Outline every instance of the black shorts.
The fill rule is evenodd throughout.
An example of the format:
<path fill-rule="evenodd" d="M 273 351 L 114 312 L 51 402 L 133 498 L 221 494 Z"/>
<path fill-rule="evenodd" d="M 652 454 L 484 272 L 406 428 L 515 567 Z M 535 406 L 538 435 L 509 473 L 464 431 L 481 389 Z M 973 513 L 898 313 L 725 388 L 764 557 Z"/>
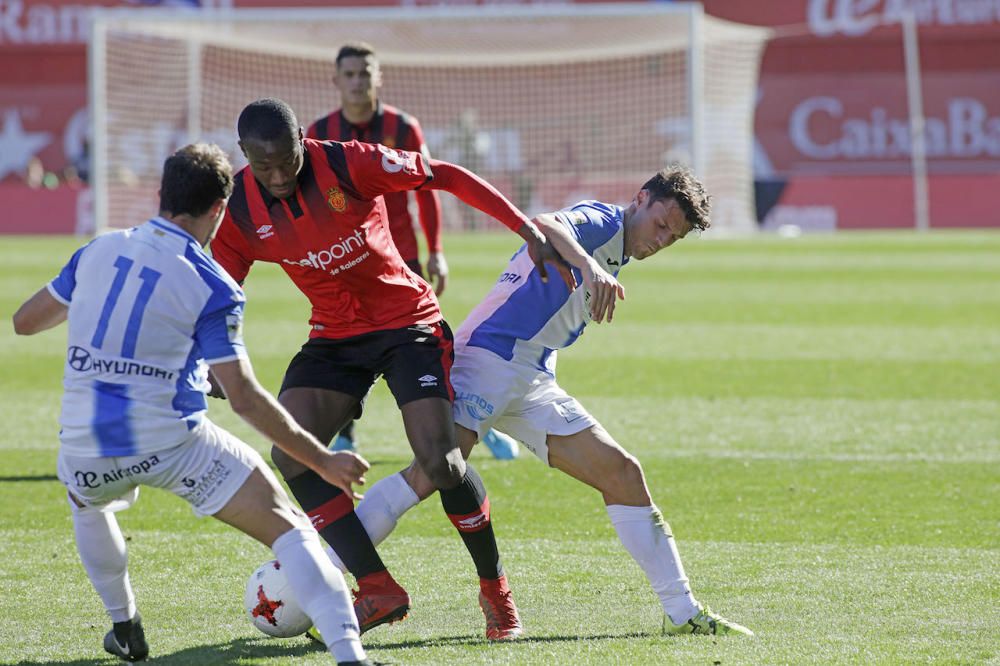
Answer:
<path fill-rule="evenodd" d="M 379 376 L 384 376 L 398 406 L 426 397 L 438 397 L 453 401 L 454 395 L 450 379 L 450 373 L 454 358 L 453 335 L 447 323 L 443 320 L 435 324 L 372 332 L 348 338 L 338 339 L 313 338 L 306 342 L 290 363 L 283 380 L 281 390 L 303 387 L 327 389 L 352 395 L 362 402 Z"/>

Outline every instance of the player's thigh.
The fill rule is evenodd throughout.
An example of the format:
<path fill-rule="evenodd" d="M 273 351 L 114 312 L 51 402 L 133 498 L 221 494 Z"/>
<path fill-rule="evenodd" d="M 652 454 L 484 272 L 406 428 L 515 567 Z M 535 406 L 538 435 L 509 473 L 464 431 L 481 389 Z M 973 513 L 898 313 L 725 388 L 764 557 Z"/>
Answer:
<path fill-rule="evenodd" d="M 309 340 L 291 361 L 284 376 L 278 400 L 301 425 L 321 441 L 328 444 L 338 432 L 352 420 L 360 416 L 363 402 L 375 381 L 376 373 L 373 367 L 375 359 L 365 339 L 360 337 L 343 341 L 318 339 Z"/>
<path fill-rule="evenodd" d="M 457 444 L 450 400 L 440 398 L 424 398 L 403 404 L 400 408 L 406 433 L 417 462 L 435 488 L 450 488 L 457 484 L 465 473 L 465 459 Z"/>
<path fill-rule="evenodd" d="M 551 466 L 594 488 L 603 494 L 608 504 L 622 504 L 638 506 L 648 505 L 651 501 L 639 462 L 614 440 L 612 436 L 597 422 L 580 431 L 566 435 L 549 434 L 547 438 L 548 461 Z"/>
<path fill-rule="evenodd" d="M 267 468 L 254 469 L 236 492 L 223 507 L 212 515 L 219 520 L 232 526 L 270 547 L 278 537 L 295 527 L 302 527 L 308 525 L 307 519 L 294 509 L 287 495 Z"/>

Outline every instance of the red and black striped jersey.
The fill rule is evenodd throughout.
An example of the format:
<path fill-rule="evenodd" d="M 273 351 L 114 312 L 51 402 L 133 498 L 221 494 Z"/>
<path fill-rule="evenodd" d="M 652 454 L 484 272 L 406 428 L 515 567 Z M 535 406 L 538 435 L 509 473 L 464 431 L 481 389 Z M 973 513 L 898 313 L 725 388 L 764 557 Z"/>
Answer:
<path fill-rule="evenodd" d="M 312 123 L 305 134 L 309 138 L 346 142 L 354 140 L 422 153 L 425 158 L 429 157 L 421 127 L 416 118 L 395 107 L 377 101 L 374 115 L 368 123 L 356 126 L 346 119 L 340 108 Z M 384 194 L 391 233 L 404 260 L 413 260 L 418 258 L 418 247 L 412 218 L 408 206 L 408 195 L 403 192 Z M 440 206 L 432 206 L 434 211 L 426 213 L 421 210 L 421 222 L 431 251 L 441 251 L 441 223 Z M 427 196 L 437 196 L 429 192 Z"/>
<path fill-rule="evenodd" d="M 236 175 L 234 191 L 212 246 L 213 256 L 235 280 L 242 283 L 255 260 L 279 264 L 309 300 L 312 306 L 310 337 L 343 338 L 379 330 L 433 323 L 441 319 L 440 307 L 430 286 L 407 268 L 391 238 L 382 194 L 420 188 L 433 177 L 429 164 L 420 153 L 394 150 L 383 146 L 353 141 L 346 143 L 305 139 L 305 162 L 292 197 L 276 199 L 255 179 L 248 165 Z"/>

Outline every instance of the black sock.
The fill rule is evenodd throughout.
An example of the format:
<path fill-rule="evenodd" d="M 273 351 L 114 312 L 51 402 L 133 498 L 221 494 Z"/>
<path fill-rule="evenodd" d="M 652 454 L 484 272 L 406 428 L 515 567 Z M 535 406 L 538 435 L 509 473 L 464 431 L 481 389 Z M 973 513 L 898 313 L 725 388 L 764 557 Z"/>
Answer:
<path fill-rule="evenodd" d="M 336 552 L 350 572 L 357 578 L 386 569 L 360 520 L 355 513 L 353 500 L 340 489 L 328 483 L 312 470 L 286 480 L 289 488 L 321 536 Z"/>
<path fill-rule="evenodd" d="M 460 484 L 450 489 L 439 491 L 443 506 L 449 518 L 458 530 L 475 564 L 479 577 L 489 579 L 496 579 L 503 575 L 503 570 L 490 517 L 489 501 L 481 478 L 471 465 L 467 465 L 467 471 Z"/>

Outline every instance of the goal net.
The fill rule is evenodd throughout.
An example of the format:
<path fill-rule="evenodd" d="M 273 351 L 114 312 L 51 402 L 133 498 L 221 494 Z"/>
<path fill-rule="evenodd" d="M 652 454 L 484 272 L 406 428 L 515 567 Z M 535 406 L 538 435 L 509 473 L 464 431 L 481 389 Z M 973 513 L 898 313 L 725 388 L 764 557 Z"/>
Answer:
<path fill-rule="evenodd" d="M 530 216 L 590 198 L 625 204 L 654 172 L 673 161 L 691 166 L 713 195 L 715 229 L 741 233 L 755 229 L 751 164 L 753 116 L 760 56 L 768 31 L 705 17 L 699 4 L 651 4 L 647 6 L 603 5 L 448 8 L 230 10 L 216 11 L 109 10 L 94 17 L 90 55 L 93 173 L 98 230 L 131 226 L 147 218 L 155 206 L 162 162 L 173 149 L 196 140 L 214 141 L 228 151 L 236 167 L 246 164 L 236 144 L 235 119 L 246 104 L 261 97 L 278 97 L 290 103 L 304 127 L 339 106 L 339 96 L 331 81 L 337 49 L 346 42 L 364 40 L 375 47 L 384 73 L 380 98 L 420 119 L 432 156 L 463 165 L 487 179 Z M 449 196 L 444 196 L 446 228 L 484 228 L 494 223 Z"/>

